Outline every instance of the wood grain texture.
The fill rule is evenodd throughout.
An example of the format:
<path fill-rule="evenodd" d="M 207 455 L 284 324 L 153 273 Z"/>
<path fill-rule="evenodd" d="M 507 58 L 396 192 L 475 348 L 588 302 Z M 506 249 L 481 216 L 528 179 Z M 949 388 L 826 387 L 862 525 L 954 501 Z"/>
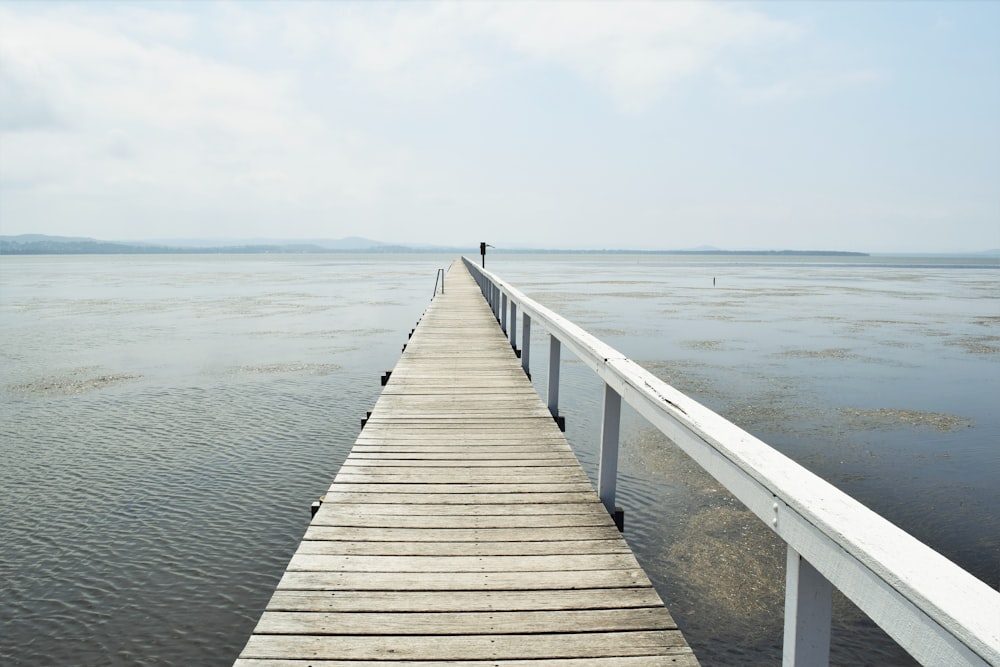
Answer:
<path fill-rule="evenodd" d="M 465 268 L 458 261 L 449 272 L 447 294 L 435 297 L 409 341 L 355 445 L 334 480 L 236 665 L 243 667 L 370 667 L 401 663 L 411 667 L 640 667 L 691 667 L 698 664 L 679 630 L 600 501 L 561 432 L 527 379 L 507 339 Z"/>
<path fill-rule="evenodd" d="M 695 667 L 699 664 L 689 648 L 668 649 L 664 655 L 654 656 L 622 657 L 606 657 L 595 663 L 593 659 L 575 659 L 505 660 L 459 660 L 405 661 L 405 667 L 590 667 L 596 664 L 602 667 Z M 305 664 L 311 667 L 385 667 L 388 663 L 384 661 L 354 661 L 311 659 Z M 233 667 L 303 667 L 303 662 L 299 660 L 267 659 L 238 659 Z"/>

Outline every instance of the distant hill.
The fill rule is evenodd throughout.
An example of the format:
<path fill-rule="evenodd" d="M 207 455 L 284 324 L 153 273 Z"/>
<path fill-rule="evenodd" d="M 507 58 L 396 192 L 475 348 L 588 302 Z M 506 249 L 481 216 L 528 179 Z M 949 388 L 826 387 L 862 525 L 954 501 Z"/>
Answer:
<path fill-rule="evenodd" d="M 156 239 L 144 241 L 121 241 L 125 243 L 140 245 L 152 245 L 171 248 L 192 248 L 207 249 L 241 247 L 268 247 L 309 248 L 325 250 L 367 250 L 391 245 L 384 242 L 353 236 L 340 239 L 298 239 L 294 240 L 270 238 L 230 239 L 225 238 L 217 239 Z"/>
<path fill-rule="evenodd" d="M 269 254 L 306 253 L 433 253 L 479 254 L 477 245 L 462 247 L 432 246 L 411 246 L 387 243 L 359 237 L 348 237 L 341 239 L 318 239 L 296 240 L 261 238 L 249 239 L 168 239 L 149 241 L 107 241 L 84 237 L 69 237 L 32 234 L 13 236 L 0 236 L 0 255 L 91 254 Z M 512 248 L 491 248 L 489 253 L 518 254 L 562 253 L 567 254 L 660 254 L 717 255 L 866 256 L 866 253 L 839 251 L 808 251 L 784 250 L 732 251 L 703 246 L 689 250 L 632 250 L 628 249 L 584 250 Z"/>
<path fill-rule="evenodd" d="M 442 253 L 478 255 L 478 242 L 460 246 L 410 245 L 391 243 L 354 236 L 337 239 L 316 238 L 296 240 L 269 238 L 231 239 L 172 239 L 111 241 L 92 238 L 33 234 L 0 236 L 0 255 L 87 254 L 222 254 L 337 253 Z M 698 246 L 693 248 L 676 250 L 599 249 L 594 250 L 526 248 L 518 247 L 489 249 L 489 254 L 656 254 L 742 256 L 815 256 L 852 257 L 869 256 L 869 253 L 830 250 L 727 250 L 709 246 Z M 943 253 L 938 256 L 1000 257 L 1000 248 L 981 252 Z M 926 253 L 900 253 L 906 256 L 931 256 Z"/>
<path fill-rule="evenodd" d="M 531 254 L 628 254 L 651 255 L 716 255 L 727 256 L 731 255 L 742 256 L 844 256 L 865 257 L 871 255 L 862 252 L 826 250 L 726 250 L 711 248 L 707 249 L 669 250 L 600 249 L 596 250 L 529 249 L 491 249 L 490 253 Z"/>
<path fill-rule="evenodd" d="M 405 252 L 414 250 L 357 237 L 338 239 L 295 241 L 267 239 L 237 240 L 200 240 L 190 239 L 154 241 L 107 241 L 84 237 L 70 237 L 32 234 L 13 236 L 0 236 L 0 255 L 79 254 L 185 254 L 242 253 L 248 254 L 273 253 L 375 252 Z"/>

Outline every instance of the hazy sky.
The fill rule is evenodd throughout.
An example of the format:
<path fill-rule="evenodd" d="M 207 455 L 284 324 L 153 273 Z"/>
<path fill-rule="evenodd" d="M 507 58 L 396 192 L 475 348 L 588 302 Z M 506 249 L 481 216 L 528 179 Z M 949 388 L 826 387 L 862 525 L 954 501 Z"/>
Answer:
<path fill-rule="evenodd" d="M 1000 248 L 1000 2 L 463 3 L 223 2 L 116 3 L 0 2 L 0 234 L 41 233 L 119 239 L 208 237 L 338 238 L 355 235 L 392 242 L 578 248 L 769 248 L 947 252 Z"/>

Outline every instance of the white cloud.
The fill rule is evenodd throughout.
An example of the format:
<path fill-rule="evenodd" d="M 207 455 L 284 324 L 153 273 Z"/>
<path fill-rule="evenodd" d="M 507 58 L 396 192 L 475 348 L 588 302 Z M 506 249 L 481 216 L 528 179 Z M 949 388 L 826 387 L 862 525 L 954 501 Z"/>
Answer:
<path fill-rule="evenodd" d="M 0 92 L 5 96 L 0 121 L 0 177 L 8 205 L 17 197 L 145 198 L 151 207 L 168 200 L 176 203 L 188 201 L 220 208 L 253 208 L 252 202 L 332 208 L 369 205 L 406 162 L 405 151 L 365 137 L 360 131 L 335 127 L 302 104 L 297 76 L 284 71 L 258 70 L 212 58 L 187 45 L 188 21 L 169 12 L 137 12 L 127 6 L 123 12 L 82 19 L 75 10 L 20 14 L 0 8 Z M 144 27 L 147 21 L 162 27 L 154 29 Z"/>
<path fill-rule="evenodd" d="M 137 35 L 127 32 L 136 21 L 129 12 L 120 27 L 105 18 L 91 22 L 72 22 L 61 18 L 8 16 L 3 19 L 6 26 L 0 48 L 0 56 L 17 78 L 45 90 L 48 98 L 63 118 L 74 119 L 77 123 L 135 121 L 155 126 L 172 127 L 180 123 L 199 123 L 235 127 L 247 131 L 269 131 L 280 127 L 285 110 L 281 103 L 292 83 L 287 80 L 214 61 L 170 45 L 157 42 L 144 44 L 145 33 Z"/>
<path fill-rule="evenodd" d="M 584 80 L 594 83 L 607 92 L 622 111 L 635 113 L 647 110 L 680 82 L 704 71 L 733 48 L 754 46 L 773 40 L 788 40 L 797 36 L 798 30 L 790 24 L 772 20 L 736 5 L 687 2 L 658 3 L 585 3 L 503 4 L 489 20 L 490 26 L 516 50 L 543 62 L 565 67 Z"/>
<path fill-rule="evenodd" d="M 800 33 L 796 27 L 735 5 L 694 2 L 642 2 L 598 3 L 554 2 L 550 3 L 498 3 L 371 5 L 351 6 L 343 12 L 337 5 L 324 21 L 313 21 L 311 34 L 299 24 L 297 32 L 305 43 L 318 44 L 317 33 L 325 30 L 335 49 L 375 88 L 392 96 L 415 96 L 425 99 L 460 91 L 496 75 L 516 53 L 527 66 L 561 69 L 608 95 L 616 107 L 629 114 L 647 111 L 682 81 L 702 73 L 733 50 L 793 39 Z"/>
<path fill-rule="evenodd" d="M 484 79 L 489 71 L 486 59 L 476 43 L 481 34 L 481 18 L 487 5 L 425 4 L 414 3 L 401 5 L 365 5 L 334 14 L 329 21 L 329 35 L 334 51 L 345 60 L 361 79 L 374 89 L 389 96 L 432 100 L 466 89 Z"/>
<path fill-rule="evenodd" d="M 682 224 L 686 233 L 703 234 L 713 225 L 736 241 L 735 221 L 750 220 L 759 231 L 792 238 L 782 227 L 831 218 L 824 194 L 834 187 L 857 204 L 841 218 L 896 221 L 912 215 L 871 206 L 870 188 L 891 192 L 878 201 L 908 202 L 940 165 L 985 165 L 962 179 L 948 166 L 946 183 L 970 182 L 971 198 L 951 184 L 926 198 L 926 210 L 953 211 L 939 201 L 969 199 L 969 213 L 951 212 L 951 218 L 996 221 L 994 125 L 970 125 L 968 150 L 946 150 L 915 177 L 892 167 L 901 152 L 886 150 L 883 171 L 875 180 L 865 175 L 866 138 L 878 129 L 902 145 L 907 136 L 940 138 L 941 128 L 916 115 L 898 130 L 891 121 L 920 101 L 989 112 L 991 101 L 978 93 L 953 102 L 923 85 L 903 95 L 908 78 L 900 74 L 878 89 L 886 112 L 868 127 L 833 115 L 837 102 L 888 78 L 899 61 L 879 57 L 883 43 L 846 47 L 854 33 L 841 37 L 821 23 L 810 23 L 808 38 L 798 24 L 763 14 L 775 5 L 671 2 L 627 3 L 214 3 L 118 4 L 0 3 L 0 223 L 8 230 L 124 236 L 123 229 L 152 235 L 309 236 L 361 234 L 392 241 L 451 242 L 466 235 L 561 245 L 679 244 L 663 221 Z M 728 245 L 724 239 L 692 239 L 686 245 Z M 807 131 L 825 123 L 830 136 Z M 802 239 L 820 238 L 820 232 L 805 230 Z M 788 104 L 808 97 L 822 104 Z"/>
<path fill-rule="evenodd" d="M 43 5 L 36 11 L 0 10 L 0 90 L 5 98 L 0 123 L 4 131 L 0 179 L 25 191 L 33 186 L 69 195 L 122 194 L 139 185 L 177 197 L 196 196 L 225 201 L 227 197 L 305 202 L 313 198 L 328 200 L 321 208 L 369 205 L 385 192 L 409 191 L 413 199 L 451 197 L 445 185 L 428 194 L 419 189 L 449 179 L 405 146 L 396 146 L 319 114 L 305 100 L 303 77 L 315 70 L 351 70 L 362 89 L 395 98 L 439 101 L 495 76 L 519 53 L 521 66 L 562 69 L 605 92 L 619 108 L 632 114 L 649 108 L 679 81 L 703 71 L 729 48 L 793 34 L 791 27 L 732 6 L 695 3 L 635 4 L 451 4 L 351 5 L 306 3 L 289 5 L 213 5 L 186 13 L 187 5 L 113 6 L 110 11 L 91 12 L 86 5 Z"/>
<path fill-rule="evenodd" d="M 831 72 L 823 72 L 811 71 L 787 78 L 759 83 L 748 82 L 743 76 L 731 69 L 720 66 L 714 69 L 714 77 L 732 97 L 745 104 L 765 104 L 830 96 L 855 88 L 866 86 L 884 81 L 888 76 L 885 72 L 872 68 L 859 69 L 851 71 Z"/>

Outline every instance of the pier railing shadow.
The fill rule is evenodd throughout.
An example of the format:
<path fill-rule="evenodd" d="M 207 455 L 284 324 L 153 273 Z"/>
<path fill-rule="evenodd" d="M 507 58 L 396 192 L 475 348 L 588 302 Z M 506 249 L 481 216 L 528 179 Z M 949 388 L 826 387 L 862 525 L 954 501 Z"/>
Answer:
<path fill-rule="evenodd" d="M 518 317 L 520 313 L 521 366 L 530 374 L 531 328 L 535 323 L 549 332 L 548 409 L 558 421 L 559 371 L 561 348 L 565 346 L 605 382 L 597 495 L 614 516 L 621 404 L 623 400 L 676 444 L 768 526 L 787 545 L 784 624 L 783 666 L 827 665 L 829 661 L 832 591 L 835 586 L 922 665 L 1000 665 L 1000 593 L 873 511 L 729 421 L 680 392 L 577 325 L 540 304 L 494 274 L 463 258 L 513 347 L 518 350 Z"/>

